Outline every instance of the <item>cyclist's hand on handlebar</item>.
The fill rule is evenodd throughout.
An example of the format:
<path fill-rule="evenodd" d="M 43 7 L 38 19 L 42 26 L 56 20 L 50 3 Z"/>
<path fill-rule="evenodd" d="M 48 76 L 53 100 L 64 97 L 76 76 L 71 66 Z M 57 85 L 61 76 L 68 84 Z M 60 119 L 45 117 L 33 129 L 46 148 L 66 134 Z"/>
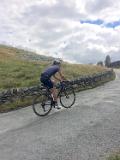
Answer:
<path fill-rule="evenodd" d="M 71 81 L 67 79 L 64 79 L 63 82 L 67 82 L 66 83 Z"/>
<path fill-rule="evenodd" d="M 71 82 L 68 80 L 64 80 L 59 83 L 69 84 Z"/>

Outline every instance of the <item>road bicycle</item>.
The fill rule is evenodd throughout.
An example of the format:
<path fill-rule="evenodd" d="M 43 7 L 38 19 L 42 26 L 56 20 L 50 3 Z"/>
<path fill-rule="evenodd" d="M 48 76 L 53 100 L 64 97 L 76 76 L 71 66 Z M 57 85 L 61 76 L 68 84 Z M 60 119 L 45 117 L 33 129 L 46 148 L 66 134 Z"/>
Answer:
<path fill-rule="evenodd" d="M 54 108 L 55 108 L 55 104 L 54 104 L 52 95 L 51 94 L 49 89 L 43 86 L 42 87 L 42 94 L 38 95 L 34 98 L 32 107 L 35 114 L 39 116 L 45 116 L 49 114 L 53 107 Z M 74 89 L 70 83 L 71 82 L 65 81 L 64 82 L 60 82 L 58 90 L 58 94 L 57 96 L 59 100 L 61 105 L 65 108 L 70 108 L 75 102 L 76 98 Z"/>

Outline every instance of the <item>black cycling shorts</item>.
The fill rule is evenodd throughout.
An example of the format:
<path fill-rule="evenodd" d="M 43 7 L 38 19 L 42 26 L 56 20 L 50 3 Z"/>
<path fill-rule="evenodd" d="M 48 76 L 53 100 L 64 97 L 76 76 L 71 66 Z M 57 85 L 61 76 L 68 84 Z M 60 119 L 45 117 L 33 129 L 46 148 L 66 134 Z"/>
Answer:
<path fill-rule="evenodd" d="M 46 87 L 50 89 L 52 89 L 54 85 L 50 78 L 49 78 L 46 76 L 41 76 L 40 80 L 44 85 Z"/>

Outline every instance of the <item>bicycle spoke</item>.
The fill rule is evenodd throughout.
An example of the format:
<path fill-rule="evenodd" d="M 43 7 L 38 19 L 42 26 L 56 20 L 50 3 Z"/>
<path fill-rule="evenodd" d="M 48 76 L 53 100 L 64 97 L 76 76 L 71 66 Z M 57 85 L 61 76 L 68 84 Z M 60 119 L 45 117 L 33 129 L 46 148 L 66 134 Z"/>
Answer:
<path fill-rule="evenodd" d="M 34 99 L 33 106 L 33 110 L 35 113 L 36 114 L 40 116 L 44 116 L 48 114 L 52 108 L 51 103 L 52 102 L 48 99 L 49 98 L 45 96 L 41 97 L 43 96 L 38 96 Z"/>
<path fill-rule="evenodd" d="M 70 108 L 75 102 L 75 94 L 73 89 L 71 88 L 67 88 L 63 90 L 60 96 L 60 102 L 62 106 L 66 108 Z"/>

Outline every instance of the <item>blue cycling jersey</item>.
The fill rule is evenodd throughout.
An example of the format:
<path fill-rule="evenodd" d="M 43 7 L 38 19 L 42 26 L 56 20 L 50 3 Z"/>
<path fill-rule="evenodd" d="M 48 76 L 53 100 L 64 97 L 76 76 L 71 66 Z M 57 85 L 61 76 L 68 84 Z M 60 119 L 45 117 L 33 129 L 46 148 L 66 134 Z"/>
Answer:
<path fill-rule="evenodd" d="M 57 73 L 60 69 L 61 68 L 57 65 L 53 65 L 51 66 L 46 69 L 45 70 L 45 71 L 41 74 L 50 78 L 52 76 L 56 74 L 54 73 Z"/>

